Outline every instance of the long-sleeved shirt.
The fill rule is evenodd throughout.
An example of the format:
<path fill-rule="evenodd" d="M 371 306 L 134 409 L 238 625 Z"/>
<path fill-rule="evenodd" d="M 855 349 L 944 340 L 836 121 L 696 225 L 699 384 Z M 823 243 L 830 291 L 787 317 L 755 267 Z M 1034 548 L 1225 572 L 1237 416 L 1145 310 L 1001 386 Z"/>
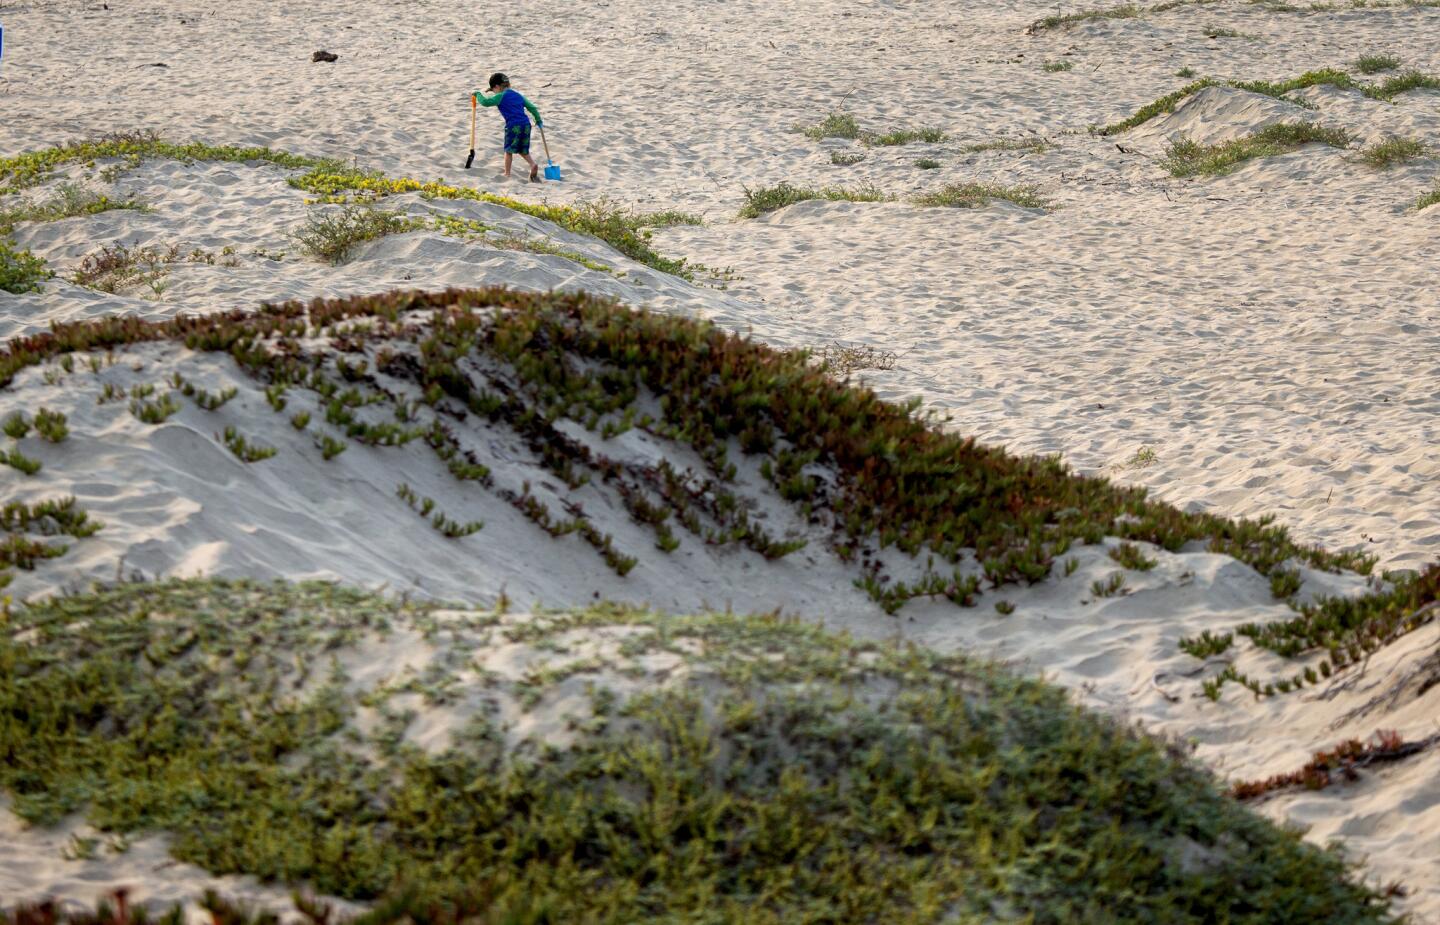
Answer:
<path fill-rule="evenodd" d="M 481 106 L 498 107 L 507 125 L 522 124 L 530 124 L 525 114 L 526 109 L 534 116 L 536 124 L 543 124 L 538 109 L 517 91 L 508 89 L 489 97 L 478 90 L 473 96 Z"/>

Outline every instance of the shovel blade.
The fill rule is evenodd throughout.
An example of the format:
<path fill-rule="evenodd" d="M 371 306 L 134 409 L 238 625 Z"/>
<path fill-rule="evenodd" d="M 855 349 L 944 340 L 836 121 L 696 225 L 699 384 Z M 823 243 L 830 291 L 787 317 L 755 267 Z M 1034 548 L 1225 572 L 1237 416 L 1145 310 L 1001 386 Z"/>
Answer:
<path fill-rule="evenodd" d="M 558 181 L 563 179 L 561 173 L 559 166 L 551 164 L 544 168 L 544 175 L 545 179 Z"/>

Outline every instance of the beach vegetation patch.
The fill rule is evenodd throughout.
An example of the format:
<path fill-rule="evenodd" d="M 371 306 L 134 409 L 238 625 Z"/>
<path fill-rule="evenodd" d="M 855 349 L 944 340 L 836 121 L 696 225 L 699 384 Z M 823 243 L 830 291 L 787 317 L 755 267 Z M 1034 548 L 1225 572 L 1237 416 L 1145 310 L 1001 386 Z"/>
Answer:
<path fill-rule="evenodd" d="M 357 245 L 390 235 L 419 230 L 428 226 L 422 219 L 409 217 L 398 211 L 378 209 L 368 205 L 348 204 L 338 209 L 312 212 L 303 225 L 290 235 L 302 251 L 313 257 L 337 266 L 343 263 Z"/>
<path fill-rule="evenodd" d="M 871 185 L 856 188 L 826 187 L 815 188 L 798 186 L 783 181 L 775 186 L 754 189 L 744 188 L 746 201 L 739 214 L 740 218 L 754 218 L 804 201 L 817 200 L 859 202 L 884 202 L 893 198 Z"/>
<path fill-rule="evenodd" d="M 1295 616 L 1284 620 L 1244 624 L 1234 633 L 1250 640 L 1252 644 L 1287 659 L 1310 659 L 1323 654 L 1321 662 L 1269 680 L 1251 678 L 1230 667 L 1204 684 L 1206 695 L 1216 701 L 1224 684 L 1233 681 L 1247 687 L 1257 698 L 1274 696 L 1325 683 L 1347 671 L 1358 670 L 1374 652 L 1440 617 L 1440 563 L 1421 572 L 1387 576 L 1389 582 L 1363 595 L 1352 597 L 1323 597 L 1301 606 L 1291 597 L 1301 584 L 1297 570 L 1281 568 L 1271 572 L 1272 590 L 1278 598 L 1284 593 Z"/>
<path fill-rule="evenodd" d="M 107 293 L 119 293 L 131 288 L 145 286 L 159 299 L 169 285 L 166 281 L 172 267 L 178 264 L 237 266 L 239 261 L 232 255 L 219 255 L 199 247 L 184 253 L 178 243 L 167 246 L 143 245 L 128 246 L 122 243 L 104 245 L 98 250 L 86 255 L 71 276 L 72 283 Z"/>
<path fill-rule="evenodd" d="M 298 172 L 287 180 L 292 187 L 312 194 L 322 203 L 344 203 L 354 199 L 366 201 L 412 192 L 425 198 L 478 201 L 498 205 L 559 225 L 567 230 L 596 237 L 628 257 L 654 269 L 692 281 L 711 269 L 679 259 L 664 258 L 649 247 L 652 233 L 644 217 L 605 204 L 585 203 L 569 206 L 530 203 L 467 187 L 456 187 L 442 182 L 388 177 L 380 173 L 356 168 L 336 159 L 309 157 L 264 148 L 210 145 L 202 142 L 172 143 L 152 134 L 132 133 L 40 150 L 0 159 L 0 195 L 41 183 L 64 165 L 117 157 L 133 164 L 146 159 L 168 159 L 186 162 L 227 162 L 270 166 Z"/>
<path fill-rule="evenodd" d="M 1054 14 L 1033 22 L 1026 31 L 1029 35 L 1037 32 L 1081 23 L 1108 20 L 1139 18 L 1145 13 L 1146 9 L 1134 4 L 1128 3 L 1108 8 L 1095 9 L 1066 14 Z"/>
<path fill-rule="evenodd" d="M 611 301 L 581 294 L 535 294 L 492 290 L 396 293 L 367 298 L 274 305 L 256 313 L 232 312 L 150 321 L 129 317 L 57 324 L 46 333 L 12 339 L 0 351 L 0 388 L 27 366 L 62 362 L 76 352 L 108 351 L 143 343 L 174 341 L 196 352 L 226 353 L 261 386 L 305 395 L 337 432 L 315 436 L 324 458 L 332 459 L 355 441 L 383 447 L 419 436 L 466 489 L 493 493 L 554 538 L 576 534 L 620 575 L 631 570 L 635 560 L 564 492 L 602 484 L 621 495 L 638 525 L 664 524 L 654 507 L 706 545 L 742 547 L 771 560 L 821 541 L 842 561 L 865 563 L 858 585 L 891 613 L 916 596 L 945 598 L 972 607 L 979 587 L 959 567 L 972 555 L 991 585 L 1041 582 L 1073 542 L 1098 543 L 1108 537 L 1176 551 L 1192 541 L 1247 563 L 1265 576 L 1298 562 L 1325 569 L 1369 570 L 1374 560 L 1357 552 L 1334 553 L 1298 544 L 1270 520 L 1238 521 L 1179 510 L 1149 499 L 1144 490 L 1076 476 L 1054 458 L 1019 458 L 944 429 L 914 401 L 898 405 L 882 401 L 870 390 L 838 379 L 804 353 L 779 352 L 682 317 L 631 311 Z M 472 413 L 511 431 L 558 487 L 547 497 L 499 485 L 445 422 Z M 572 421 L 603 438 L 634 428 L 689 449 L 704 464 L 702 469 L 622 462 L 578 440 L 558 425 Z M 773 534 L 737 490 L 738 454 L 752 458 L 780 497 L 811 525 L 806 533 Z M 132 413 L 155 425 L 181 409 L 170 395 L 149 386 L 132 389 Z M 878 567 L 878 554 L 889 548 L 928 564 L 922 577 L 898 581 Z M 395 422 L 370 423 L 358 417 L 365 408 L 393 410 Z"/>
<path fill-rule="evenodd" d="M 20 249 L 4 237 L 0 237 L 0 290 L 14 294 L 40 291 L 44 282 L 54 275 L 47 267 L 45 261 L 27 250 Z"/>
<path fill-rule="evenodd" d="M 916 168 L 924 170 L 940 169 L 943 165 L 941 162 L 933 159 L 927 159 L 923 158 L 916 161 Z"/>
<path fill-rule="evenodd" d="M 926 127 L 917 129 L 901 129 L 878 135 L 865 136 L 864 140 L 866 144 L 878 146 L 900 146 L 918 142 L 929 143 L 940 143 L 946 140 L 947 136 L 945 132 L 937 128 Z"/>
<path fill-rule="evenodd" d="M 1356 157 L 1362 162 L 1375 169 L 1386 170 L 1413 160 L 1436 157 L 1436 150 L 1424 142 L 1414 139 L 1395 137 L 1390 137 L 1360 150 Z"/>
<path fill-rule="evenodd" d="M 1440 185 L 1436 189 L 1421 196 L 1415 203 L 1413 208 L 1417 211 L 1425 209 L 1440 203 Z"/>
<path fill-rule="evenodd" d="M 1393 77 L 1379 84 L 1364 83 L 1356 80 L 1344 71 L 1328 68 L 1308 72 L 1284 81 L 1222 81 L 1210 78 L 1198 80 L 1139 109 L 1131 116 L 1114 124 L 1092 129 L 1097 135 L 1108 136 L 1125 132 L 1161 115 L 1173 112 L 1181 102 L 1203 89 L 1214 86 L 1225 86 L 1267 96 L 1309 108 L 1315 108 L 1289 95 L 1297 90 L 1320 86 L 1330 86 L 1339 89 L 1357 91 L 1372 99 L 1390 101 L 1397 95 L 1415 89 L 1440 89 L 1440 78 L 1413 71 Z"/>
<path fill-rule="evenodd" d="M 1126 569 L 1141 571 L 1148 571 L 1154 568 L 1157 564 L 1156 560 L 1145 555 L 1139 547 L 1132 543 L 1123 542 L 1109 550 L 1108 554 L 1110 558 Z"/>
<path fill-rule="evenodd" d="M 1073 62 L 1068 60 L 1059 60 L 1057 61 L 1045 61 L 1042 65 L 1042 70 L 1048 73 L 1066 72 L 1073 69 Z"/>
<path fill-rule="evenodd" d="M 1204 29 L 1203 33 L 1206 37 L 1211 39 L 1224 38 L 1237 38 L 1256 39 L 1259 37 L 1249 34 L 1240 32 L 1229 28 L 1212 25 Z"/>
<path fill-rule="evenodd" d="M 801 132 L 811 139 L 817 141 L 829 138 L 836 138 L 855 141 L 861 137 L 861 129 L 853 114 L 837 111 L 830 113 L 818 123 L 811 126 L 798 128 Z"/>
<path fill-rule="evenodd" d="M 1362 768 L 1408 758 L 1440 743 L 1440 735 L 1433 735 L 1421 740 L 1408 742 L 1395 730 L 1378 730 L 1368 741 L 1349 739 L 1329 749 L 1318 751 L 1299 769 L 1260 780 L 1235 782 L 1230 789 L 1230 794 L 1240 801 L 1255 802 L 1276 792 L 1295 789 L 1320 790 L 1339 782 L 1359 781 Z"/>
<path fill-rule="evenodd" d="M 851 166 L 859 163 L 865 160 L 865 155 L 859 152 L 845 151 L 832 151 L 830 154 L 830 164 L 838 166 Z"/>
<path fill-rule="evenodd" d="M 1372 75 L 1383 72 L 1398 69 L 1401 61 L 1395 56 L 1386 54 L 1372 54 L 1361 56 L 1355 63 L 1355 70 L 1364 75 Z"/>
<path fill-rule="evenodd" d="M 1390 100 L 1403 93 L 1417 89 L 1440 90 L 1440 77 L 1416 71 L 1411 71 L 1389 78 L 1377 86 L 1370 88 L 1368 94 L 1377 99 Z"/>
<path fill-rule="evenodd" d="M 25 456 L 17 446 L 13 446 L 8 452 L 0 453 L 0 461 L 27 476 L 32 476 L 38 473 L 42 467 L 42 463 L 38 460 Z"/>
<path fill-rule="evenodd" d="M 273 457 L 277 454 L 277 449 L 251 443 L 232 425 L 227 425 L 221 438 L 226 446 L 237 458 L 246 463 L 252 463 Z"/>
<path fill-rule="evenodd" d="M 917 205 L 928 207 L 983 208 L 997 200 L 1006 201 L 1025 208 L 1048 210 L 1053 205 L 1040 194 L 1035 186 L 1005 186 L 997 184 L 967 183 L 951 183 L 911 200 Z"/>
<path fill-rule="evenodd" d="M 703 217 L 697 214 L 678 210 L 664 210 L 655 212 L 635 214 L 631 221 L 635 228 L 661 228 L 683 226 L 701 226 L 705 224 Z"/>
<path fill-rule="evenodd" d="M 51 443 L 58 443 L 67 439 L 69 432 L 67 424 L 68 418 L 64 413 L 54 411 L 42 407 L 37 412 L 34 419 L 34 426 L 38 434 Z"/>
<path fill-rule="evenodd" d="M 1249 136 L 1207 147 L 1188 139 L 1182 139 L 1170 145 L 1162 165 L 1175 177 L 1220 176 L 1229 173 L 1248 160 L 1277 156 L 1292 152 L 1308 144 L 1317 143 L 1345 149 L 1352 141 L 1345 129 L 1306 122 L 1273 124 Z"/>
<path fill-rule="evenodd" d="M 843 377 L 860 370 L 879 370 L 886 371 L 895 369 L 899 358 L 899 353 L 870 345 L 846 345 L 837 341 L 826 345 L 813 354 L 826 370 Z"/>
<path fill-rule="evenodd" d="M 0 783 L 18 816 L 41 826 L 81 811 L 102 832 L 167 832 L 172 856 L 216 874 L 248 874 L 374 905 L 367 923 L 665 921 L 821 922 L 987 920 L 998 909 L 1021 909 L 1037 925 L 1078 921 L 1390 924 L 1387 899 L 1365 886 L 1338 853 L 1307 844 L 1223 794 L 1211 776 L 1127 725 L 1079 710 L 1061 690 L 966 657 L 856 640 L 776 618 L 700 615 L 679 619 L 604 604 L 590 610 L 520 616 L 436 610 L 327 584 L 197 580 L 127 585 L 35 603 L 14 612 L 0 637 Z M 383 645 L 411 633 L 442 654 L 425 669 L 357 690 L 337 665 L 360 645 Z M 575 700 L 564 739 L 537 739 L 514 729 L 496 704 L 521 717 L 544 716 L 565 697 Z M 410 738 L 418 704 L 436 716 L 468 703 L 445 747 L 423 747 Z M 534 655 L 534 668 L 519 676 L 470 668 L 474 656 L 505 645 Z M 562 654 L 577 639 L 609 635 L 625 639 L 618 649 L 583 657 Z M 661 682 L 643 667 L 657 655 L 684 665 Z M 624 683 L 634 671 L 651 684 Z"/>
<path fill-rule="evenodd" d="M 149 207 L 133 197 L 123 200 L 115 200 L 74 183 L 62 183 L 53 196 L 40 202 L 28 203 L 0 210 L 0 234 L 6 234 L 21 222 L 49 222 L 67 218 L 92 215 L 114 210 L 149 212 Z"/>
<path fill-rule="evenodd" d="M 1203 630 L 1198 636 L 1181 638 L 1179 645 L 1180 649 L 1198 659 L 1203 659 L 1222 654 L 1229 649 L 1233 641 L 1233 633 L 1219 633 L 1213 634 L 1208 630 Z"/>
<path fill-rule="evenodd" d="M 1055 147 L 1043 138 L 1001 138 L 988 141 L 968 144 L 959 149 L 963 153 L 1006 152 L 1031 153 L 1043 153 Z"/>

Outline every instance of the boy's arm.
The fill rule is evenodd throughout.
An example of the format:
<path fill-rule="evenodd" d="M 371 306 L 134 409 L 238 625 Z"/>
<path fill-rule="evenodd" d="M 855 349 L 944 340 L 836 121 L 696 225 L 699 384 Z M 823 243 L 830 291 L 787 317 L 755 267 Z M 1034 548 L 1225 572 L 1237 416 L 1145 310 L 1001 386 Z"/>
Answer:
<path fill-rule="evenodd" d="M 480 105 L 489 107 L 498 106 L 504 95 L 504 91 L 491 97 L 486 97 L 482 91 L 476 91 L 473 96 Z"/>
<path fill-rule="evenodd" d="M 543 126 L 543 122 L 537 108 L 527 99 L 525 99 L 523 104 L 525 109 L 534 117 L 537 126 Z"/>

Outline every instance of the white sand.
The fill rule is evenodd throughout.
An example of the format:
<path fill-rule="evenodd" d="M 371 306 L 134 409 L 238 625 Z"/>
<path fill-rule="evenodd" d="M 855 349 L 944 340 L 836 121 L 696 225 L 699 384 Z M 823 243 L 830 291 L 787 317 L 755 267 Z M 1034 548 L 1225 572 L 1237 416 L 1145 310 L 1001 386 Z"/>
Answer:
<path fill-rule="evenodd" d="M 1426 72 L 1440 72 L 1440 9 L 1273 14 L 1237 1 L 1024 36 L 1024 25 L 1055 8 L 1041 3 L 579 3 L 498 16 L 456 4 L 329 0 L 301 5 L 39 1 L 0 8 L 8 39 L 0 76 L 0 153 L 12 154 L 117 130 L 153 128 L 173 139 L 258 144 L 554 202 L 605 196 L 643 208 L 700 211 L 709 225 L 658 232 L 659 251 L 737 270 L 726 292 L 687 285 L 629 262 L 604 247 L 495 207 L 397 198 L 387 204 L 420 216 L 432 209 L 544 235 L 624 273 L 620 279 L 556 257 L 497 250 L 425 232 L 371 243 L 340 269 L 301 259 L 285 236 L 307 209 L 275 168 L 151 163 L 120 178 L 111 195 L 138 194 L 154 213 L 116 212 L 16 230 L 16 239 L 67 273 L 83 255 L 111 241 L 236 249 L 239 266 L 176 266 L 161 300 L 100 294 L 55 280 L 42 295 L 0 296 L 0 338 L 41 329 L 51 321 L 133 310 L 149 316 L 250 306 L 257 301 L 456 284 L 583 288 L 719 321 L 783 347 L 862 343 L 902 353 L 896 370 L 871 375 L 886 396 L 921 395 L 969 434 L 1143 485 L 1178 505 L 1236 515 L 1275 514 L 1304 540 L 1374 552 L 1385 567 L 1419 567 L 1440 553 L 1440 301 L 1433 286 L 1440 210 L 1406 211 L 1436 180 L 1435 160 L 1378 173 L 1324 146 L 1248 164 L 1226 179 L 1172 180 L 1154 160 L 1176 134 L 1221 142 L 1282 119 L 1314 118 L 1370 141 L 1395 133 L 1440 145 L 1440 92 L 1414 91 L 1389 104 L 1325 87 L 1297 93 L 1313 110 L 1231 90 L 1208 90 L 1171 115 L 1117 140 L 1085 134 L 1182 85 L 1178 67 L 1229 79 L 1280 79 L 1385 51 Z M 21 443 L 47 467 L 33 480 L 0 470 L 2 500 L 72 491 L 108 528 L 15 587 L 30 595 L 117 573 L 320 576 L 487 603 L 500 591 L 553 606 L 611 597 L 689 608 L 785 609 L 853 629 L 1022 659 L 1109 708 L 1198 743 L 1197 754 L 1229 777 L 1250 778 L 1294 769 L 1315 749 L 1391 727 L 1414 739 L 1435 731 L 1437 690 L 1336 724 L 1381 689 L 1315 701 L 1313 691 L 1258 702 L 1232 684 L 1218 705 L 1203 699 L 1179 637 L 1285 615 L 1261 577 L 1228 558 L 1189 550 L 1130 580 L 1131 595 L 1090 602 L 1089 583 L 1115 569 L 1097 548 L 1078 549 L 1079 571 L 1023 592 L 988 593 L 977 611 L 913 603 L 896 619 L 881 616 L 819 544 L 779 563 L 688 548 L 618 579 L 573 537 L 554 544 L 506 508 L 466 510 L 488 526 L 464 541 L 444 540 L 393 498 L 398 466 L 422 494 L 453 492 L 427 452 L 355 448 L 323 464 L 252 388 L 213 416 L 192 407 L 155 429 L 68 383 L 57 389 L 33 369 L 0 394 L 0 414 L 42 403 L 72 414 L 67 444 Z M 1370 774 L 1360 784 L 1273 799 L 1262 810 L 1367 856 L 1376 880 L 1402 879 L 1415 891 L 1404 908 L 1440 920 L 1440 760 L 1432 754 Z M 981 210 L 927 210 L 904 204 L 805 203 L 756 221 L 732 222 L 744 190 L 785 180 L 812 185 L 874 185 L 901 196 L 959 180 L 1034 183 L 1063 208 L 1047 215 L 1000 203 Z M 476 169 L 460 170 L 468 145 L 467 91 L 501 68 L 540 106 L 567 182 L 539 187 L 496 179 L 498 118 L 484 111 Z M 1 862 L 5 895 L 85 895 L 54 834 L 6 831 L 34 863 Z M 843 101 L 868 130 L 936 125 L 953 135 L 946 144 L 864 149 L 847 142 L 814 143 L 786 129 L 815 121 Z M 229 365 L 146 350 L 143 371 L 115 366 L 104 377 L 158 381 L 178 362 L 200 384 L 237 378 Z M 227 422 L 283 450 L 275 460 L 242 467 L 213 437 Z M 1436 650 L 1425 630 L 1376 656 L 1366 678 L 1379 680 Z M 1046 154 L 962 153 L 964 144 L 1038 134 L 1057 146 Z M 623 546 L 644 543 L 618 506 L 607 523 Z M 1201 30 L 1214 23 L 1259 37 L 1206 40 Z M 1355 590 L 1359 584 L 1313 576 L 1306 589 Z M 831 150 L 865 153 L 855 167 L 832 166 Z M 308 61 L 322 46 L 342 56 L 333 66 Z M 1241 669 L 1275 665 L 1242 648 Z M 990 609 L 997 596 L 1020 605 L 1008 618 Z M 381 547 L 377 528 L 411 524 Z M 1072 71 L 1045 74 L 1040 62 L 1064 59 Z M 1126 465 L 1144 447 L 1154 461 Z"/>

